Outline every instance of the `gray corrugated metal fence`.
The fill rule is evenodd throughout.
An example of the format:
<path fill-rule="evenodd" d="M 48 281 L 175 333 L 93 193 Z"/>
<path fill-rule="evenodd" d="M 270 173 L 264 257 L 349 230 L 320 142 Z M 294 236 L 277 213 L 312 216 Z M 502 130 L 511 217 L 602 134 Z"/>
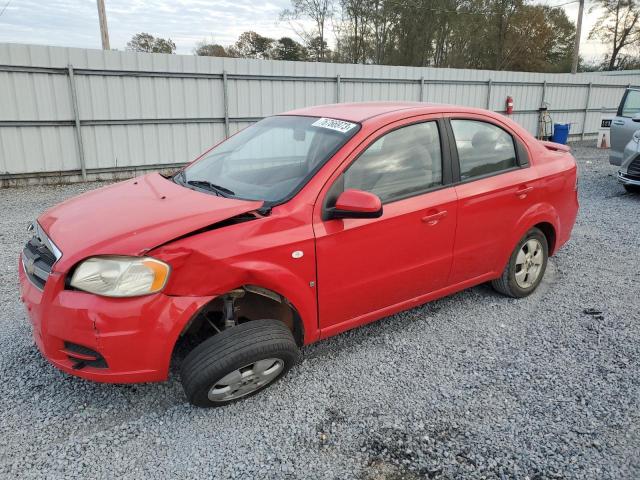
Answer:
<path fill-rule="evenodd" d="M 135 53 L 10 44 L 0 44 L 0 179 L 61 175 L 93 174 L 120 170 L 169 167 L 192 159 L 209 146 L 260 118 L 295 108 L 326 103 L 377 100 L 403 100 L 461 104 L 504 111 L 506 96 L 514 97 L 515 107 L 513 118 L 533 133 L 537 126 L 538 107 L 546 101 L 555 122 L 572 123 L 572 134 L 596 133 L 600 114 L 614 112 L 627 84 L 640 84 L 640 76 L 608 76 L 600 74 L 553 74 L 271 61 Z"/>

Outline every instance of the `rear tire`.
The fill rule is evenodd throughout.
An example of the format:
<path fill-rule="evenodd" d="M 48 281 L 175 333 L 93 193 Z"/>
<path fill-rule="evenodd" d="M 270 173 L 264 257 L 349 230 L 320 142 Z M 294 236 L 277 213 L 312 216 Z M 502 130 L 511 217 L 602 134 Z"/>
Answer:
<path fill-rule="evenodd" d="M 640 194 L 640 186 L 624 184 L 623 186 L 627 192 L 635 194 Z"/>
<path fill-rule="evenodd" d="M 548 258 L 548 245 L 546 237 L 539 228 L 531 228 L 520 241 L 512 253 L 508 263 L 500 278 L 492 281 L 493 288 L 504 295 L 516 298 L 528 297 L 537 287 L 545 274 Z"/>
<path fill-rule="evenodd" d="M 181 380 L 187 399 L 194 405 L 200 407 L 218 407 L 253 395 L 279 379 L 300 360 L 300 352 L 290 331 L 282 322 L 275 320 L 258 320 L 244 323 L 226 330 L 206 340 L 192 350 L 185 359 L 181 369 Z"/>

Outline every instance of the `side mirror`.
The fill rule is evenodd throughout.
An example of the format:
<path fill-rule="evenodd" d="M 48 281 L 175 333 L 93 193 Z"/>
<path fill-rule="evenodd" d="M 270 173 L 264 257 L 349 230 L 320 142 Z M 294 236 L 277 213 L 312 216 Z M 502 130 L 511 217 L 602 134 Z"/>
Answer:
<path fill-rule="evenodd" d="M 382 216 L 383 210 L 382 203 L 379 197 L 372 193 L 354 189 L 347 189 L 339 195 L 333 208 L 328 209 L 328 219 L 351 218 L 377 218 Z"/>
<path fill-rule="evenodd" d="M 632 121 L 635 122 L 640 122 L 640 113 L 637 113 L 632 117 Z"/>

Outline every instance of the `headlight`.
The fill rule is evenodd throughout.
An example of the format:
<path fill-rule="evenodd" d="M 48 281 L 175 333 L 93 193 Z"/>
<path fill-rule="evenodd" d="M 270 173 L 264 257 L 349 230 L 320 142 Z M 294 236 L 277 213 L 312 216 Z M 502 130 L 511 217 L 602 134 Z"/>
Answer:
<path fill-rule="evenodd" d="M 102 256 L 90 258 L 84 261 L 76 268 L 70 283 L 74 288 L 99 295 L 114 297 L 130 297 L 151 294 L 163 289 L 169 277 L 170 267 L 161 261 L 147 257 Z"/>
<path fill-rule="evenodd" d="M 636 131 L 635 131 L 632 138 L 636 143 L 640 143 L 640 129 Z"/>

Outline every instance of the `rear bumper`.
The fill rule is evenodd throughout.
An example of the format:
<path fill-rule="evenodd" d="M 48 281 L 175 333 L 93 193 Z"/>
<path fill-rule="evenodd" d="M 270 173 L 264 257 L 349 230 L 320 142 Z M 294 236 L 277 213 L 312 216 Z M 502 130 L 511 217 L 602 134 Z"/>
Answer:
<path fill-rule="evenodd" d="M 110 298 L 64 289 L 64 275 L 54 272 L 50 275 L 43 290 L 38 289 L 25 275 L 20 258 L 19 274 L 21 299 L 25 306 L 32 326 L 35 343 L 44 357 L 57 368 L 70 374 L 98 382 L 117 383 L 131 383 L 161 381 L 167 378 L 173 347 L 184 326 L 201 307 L 210 301 L 213 297 L 172 297 L 160 294 L 131 298 Z M 98 356 L 102 361 L 94 362 L 85 360 Z"/>

